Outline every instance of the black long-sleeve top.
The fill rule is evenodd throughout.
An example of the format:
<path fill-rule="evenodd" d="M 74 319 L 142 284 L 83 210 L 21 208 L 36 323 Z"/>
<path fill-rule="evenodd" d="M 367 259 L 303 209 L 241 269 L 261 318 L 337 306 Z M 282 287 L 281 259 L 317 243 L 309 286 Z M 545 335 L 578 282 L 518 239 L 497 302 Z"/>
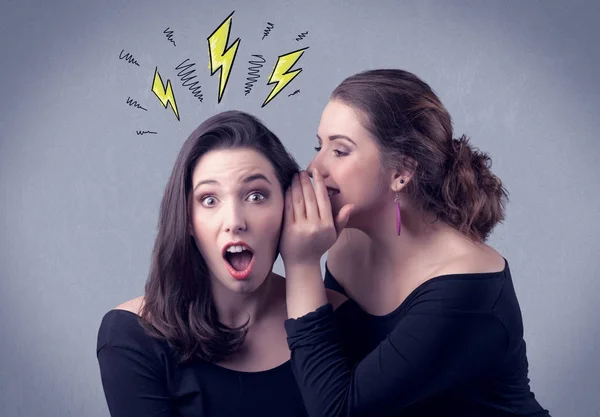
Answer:
<path fill-rule="evenodd" d="M 198 359 L 185 364 L 179 364 L 172 350 L 165 341 L 158 340 L 146 334 L 134 313 L 123 310 L 111 310 L 104 316 L 98 333 L 97 352 L 103 387 L 111 417 L 287 417 L 306 417 L 306 410 L 288 361 L 272 369 L 259 372 L 245 372 L 232 370 Z"/>
<path fill-rule="evenodd" d="M 395 311 L 384 316 L 371 316 L 350 300 L 341 305 L 334 316 L 330 303 L 298 319 L 290 319 L 285 322 L 293 369 L 310 417 L 365 416 L 423 416 L 443 417 L 550 416 L 540 405 L 529 388 L 528 367 L 521 314 L 507 262 L 502 272 L 443 275 L 425 282 L 415 289 Z M 326 287 L 346 294 L 327 268 L 325 281 Z"/>

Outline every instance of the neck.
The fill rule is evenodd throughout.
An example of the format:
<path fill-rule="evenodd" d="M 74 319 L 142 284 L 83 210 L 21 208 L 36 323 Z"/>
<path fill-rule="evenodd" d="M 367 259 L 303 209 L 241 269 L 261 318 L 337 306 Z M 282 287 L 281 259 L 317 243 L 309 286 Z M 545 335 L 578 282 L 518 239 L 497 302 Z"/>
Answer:
<path fill-rule="evenodd" d="M 396 225 L 396 207 L 394 202 L 384 205 L 375 213 L 370 212 L 365 214 L 363 222 L 355 227 L 369 236 L 371 242 L 369 255 L 372 263 L 384 268 L 391 268 L 395 270 L 413 265 L 427 263 L 435 263 L 437 256 L 431 256 L 439 247 L 440 239 L 445 235 L 453 232 L 449 226 L 439 221 L 435 221 L 435 216 L 418 210 L 408 200 L 400 201 L 401 213 L 401 235 L 397 236 Z"/>
<path fill-rule="evenodd" d="M 211 283 L 213 299 L 220 323 L 230 327 L 238 327 L 244 325 L 247 321 L 249 326 L 251 326 L 262 318 L 268 310 L 270 306 L 269 300 L 273 284 L 272 274 L 271 271 L 261 286 L 249 293 L 236 293 L 226 288 L 215 279 Z"/>

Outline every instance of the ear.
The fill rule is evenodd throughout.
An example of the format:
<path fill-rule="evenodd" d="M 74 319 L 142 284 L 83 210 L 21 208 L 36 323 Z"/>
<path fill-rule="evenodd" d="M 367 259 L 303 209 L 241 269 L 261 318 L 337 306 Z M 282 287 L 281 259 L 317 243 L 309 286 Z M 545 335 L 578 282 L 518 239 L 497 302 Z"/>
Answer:
<path fill-rule="evenodd" d="M 418 164 L 414 159 L 407 157 L 403 157 L 401 168 L 396 169 L 392 170 L 391 177 L 391 189 L 399 193 L 403 188 L 407 186 L 412 179 L 415 174 Z"/>

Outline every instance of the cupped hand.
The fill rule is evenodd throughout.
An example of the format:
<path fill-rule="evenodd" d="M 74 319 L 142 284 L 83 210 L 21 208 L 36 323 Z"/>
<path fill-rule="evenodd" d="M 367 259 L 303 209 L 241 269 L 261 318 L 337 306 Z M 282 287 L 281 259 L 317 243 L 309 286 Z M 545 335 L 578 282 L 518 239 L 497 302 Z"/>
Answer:
<path fill-rule="evenodd" d="M 280 244 L 280 251 L 283 261 L 286 266 L 319 262 L 322 256 L 335 242 L 348 221 L 353 205 L 345 205 L 334 219 L 328 193 L 321 174 L 315 168 L 313 172 L 314 188 L 306 171 L 302 171 L 294 176 L 292 183 L 285 196 L 285 205 L 283 227 Z"/>

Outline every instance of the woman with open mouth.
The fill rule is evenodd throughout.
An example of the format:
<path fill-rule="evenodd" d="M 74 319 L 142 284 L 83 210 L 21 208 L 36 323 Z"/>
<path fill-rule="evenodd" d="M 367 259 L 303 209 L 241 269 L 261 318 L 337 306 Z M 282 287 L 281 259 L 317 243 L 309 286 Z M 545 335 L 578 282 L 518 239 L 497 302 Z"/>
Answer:
<path fill-rule="evenodd" d="M 279 252 L 278 246 L 284 207 L 284 194 L 299 167 L 276 136 L 257 119 L 245 113 L 230 111 L 210 117 L 193 132 L 182 147 L 165 190 L 160 209 L 160 218 L 145 295 L 122 304 L 104 315 L 98 334 L 97 356 L 108 407 L 112 417 L 262 416 L 287 417 L 306 416 L 305 407 L 293 376 L 283 323 L 287 317 L 284 278 L 271 271 Z M 331 290 L 329 300 L 336 306 L 346 299 Z"/>

